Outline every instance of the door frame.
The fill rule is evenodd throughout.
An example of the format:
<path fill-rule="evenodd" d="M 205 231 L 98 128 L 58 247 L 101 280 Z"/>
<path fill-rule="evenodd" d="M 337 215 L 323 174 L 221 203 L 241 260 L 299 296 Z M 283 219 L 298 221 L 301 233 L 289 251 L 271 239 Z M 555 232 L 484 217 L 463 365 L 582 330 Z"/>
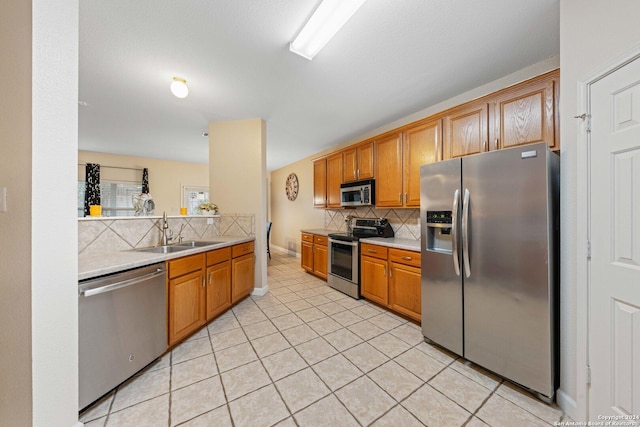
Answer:
<path fill-rule="evenodd" d="M 576 291 L 576 398 L 575 404 L 577 412 L 587 420 L 590 413 L 590 396 L 589 373 L 587 368 L 590 364 L 590 293 L 591 281 L 590 260 L 588 256 L 588 244 L 591 234 L 591 226 L 590 222 L 591 214 L 590 206 L 591 196 L 590 184 L 591 176 L 590 168 L 591 164 L 591 134 L 589 129 L 591 116 L 591 88 L 595 83 L 635 60 L 640 58 L 640 44 L 609 62 L 599 69 L 578 82 L 578 99 L 577 106 L 587 115 L 583 120 L 576 116 L 577 136 L 577 144 L 576 151 L 577 165 L 576 170 L 577 184 L 576 249 L 577 254 Z"/>

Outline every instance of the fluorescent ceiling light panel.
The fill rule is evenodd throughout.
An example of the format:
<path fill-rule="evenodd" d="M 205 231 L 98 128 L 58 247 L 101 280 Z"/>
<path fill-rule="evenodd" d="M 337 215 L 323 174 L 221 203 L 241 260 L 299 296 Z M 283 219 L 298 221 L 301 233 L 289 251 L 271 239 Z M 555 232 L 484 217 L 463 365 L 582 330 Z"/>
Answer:
<path fill-rule="evenodd" d="M 314 12 L 309 20 L 294 40 L 290 44 L 290 51 L 291 51 L 311 61 L 329 41 L 343 26 L 361 6 L 367 0 L 323 0 Z"/>

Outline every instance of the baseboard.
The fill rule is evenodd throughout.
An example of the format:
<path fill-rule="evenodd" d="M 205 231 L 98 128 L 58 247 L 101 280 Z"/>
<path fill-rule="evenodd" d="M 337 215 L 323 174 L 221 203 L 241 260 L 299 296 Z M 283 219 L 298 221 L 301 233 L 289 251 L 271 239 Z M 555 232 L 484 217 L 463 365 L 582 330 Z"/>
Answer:
<path fill-rule="evenodd" d="M 559 407 L 570 417 L 575 421 L 579 421 L 582 417 L 577 414 L 577 405 L 574 399 L 561 389 L 558 389 L 556 395 L 556 401 Z"/>
<path fill-rule="evenodd" d="M 300 254 L 293 251 L 289 251 L 288 249 L 271 244 L 270 247 L 270 249 L 274 249 L 278 251 L 279 252 L 284 253 L 291 256 L 295 256 L 298 258 L 302 257 L 301 256 Z"/>
<path fill-rule="evenodd" d="M 84 423 L 79 421 L 72 426 L 74 427 L 84 427 Z"/>
<path fill-rule="evenodd" d="M 266 286 L 259 288 L 254 288 L 254 289 L 251 293 L 252 296 L 262 296 L 266 295 L 269 290 L 269 288 L 267 284 Z"/>

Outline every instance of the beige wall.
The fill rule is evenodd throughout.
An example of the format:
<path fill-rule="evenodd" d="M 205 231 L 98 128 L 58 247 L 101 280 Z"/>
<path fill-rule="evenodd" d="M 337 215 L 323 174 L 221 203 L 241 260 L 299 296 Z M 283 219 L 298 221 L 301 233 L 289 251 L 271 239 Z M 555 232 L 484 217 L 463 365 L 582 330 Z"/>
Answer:
<path fill-rule="evenodd" d="M 585 195 L 578 192 L 578 180 L 583 180 L 586 167 L 586 157 L 584 147 L 586 142 L 577 135 L 580 124 L 572 117 L 585 112 L 585 104 L 579 101 L 578 87 L 594 74 L 602 71 L 607 65 L 630 49 L 640 47 L 640 32 L 638 28 L 637 18 L 640 14 L 640 3 L 636 0 L 597 1 L 571 0 L 560 0 L 561 102 L 561 232 L 561 389 L 558 394 L 558 402 L 572 418 L 579 421 L 587 419 L 587 389 L 585 367 L 587 363 L 587 312 L 588 298 L 586 284 L 586 269 L 578 272 L 578 257 L 586 240 L 586 225 L 585 204 Z M 602 351 L 609 351 L 603 342 Z"/>
<path fill-rule="evenodd" d="M 300 239 L 300 229 L 324 228 L 324 209 L 313 208 L 313 159 L 330 152 L 410 123 L 509 86 L 559 67 L 559 57 L 553 57 L 524 69 L 425 109 L 376 129 L 304 159 L 271 172 L 271 220 L 273 224 L 271 239 L 272 245 L 289 250 L 294 250 L 299 253 Z M 300 190 L 296 202 L 289 202 L 284 192 L 284 185 L 286 177 L 293 172 L 297 174 L 300 182 Z"/>
<path fill-rule="evenodd" d="M 32 373 L 31 366 L 31 218 L 28 214 L 31 210 L 31 83 L 32 65 L 31 58 L 32 44 L 31 2 L 18 2 L 1 2 L 0 7 L 0 76 L 11 76 L 11 84 L 7 85 L 0 106 L 0 128 L 2 132 L 0 139 L 0 186 L 8 189 L 7 200 L 9 211 L 0 215 L 0 308 L 0 399 L 0 425 L 31 426 L 32 387 L 31 382 Z"/>
<path fill-rule="evenodd" d="M 182 204 L 181 197 L 181 190 L 184 185 L 209 187 L 209 166 L 205 164 L 172 161 L 85 151 L 78 151 L 78 164 L 83 165 L 87 163 L 98 163 L 103 165 L 141 169 L 145 167 L 149 169 L 149 177 L 150 193 L 153 197 L 156 204 L 155 214 L 160 216 L 164 210 L 170 215 L 178 215 Z M 116 179 L 134 180 L 141 179 L 142 173 L 137 171 L 107 168 L 101 168 L 101 179 L 107 180 L 112 177 Z M 78 180 L 84 180 L 84 167 L 78 166 Z"/>
<path fill-rule="evenodd" d="M 280 248 L 298 253 L 300 252 L 300 229 L 324 228 L 324 209 L 313 208 L 313 164 L 311 158 L 306 158 L 272 172 L 270 184 L 271 190 L 271 220 L 273 224 L 270 237 L 270 243 L 272 247 Z M 299 192 L 295 201 L 288 200 L 285 191 L 285 185 L 286 179 L 290 173 L 296 173 L 299 183 Z"/>
<path fill-rule="evenodd" d="M 266 269 L 266 236 L 266 219 L 267 215 L 266 188 L 267 177 L 266 168 L 266 123 L 261 119 L 235 121 L 215 122 L 209 124 L 209 157 L 210 199 L 218 205 L 222 214 L 232 213 L 255 214 L 256 287 L 258 292 L 267 292 Z"/>

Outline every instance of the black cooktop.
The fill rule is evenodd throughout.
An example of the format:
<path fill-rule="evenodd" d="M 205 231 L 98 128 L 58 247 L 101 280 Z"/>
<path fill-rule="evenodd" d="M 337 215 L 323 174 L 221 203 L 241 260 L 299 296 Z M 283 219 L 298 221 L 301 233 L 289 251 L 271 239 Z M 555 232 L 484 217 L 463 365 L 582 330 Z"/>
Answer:
<path fill-rule="evenodd" d="M 328 236 L 336 240 L 349 241 L 358 241 L 362 238 L 371 237 L 394 237 L 394 232 L 387 219 L 383 218 L 355 218 L 355 224 L 351 233 L 345 233 L 347 232 L 329 234 Z"/>

